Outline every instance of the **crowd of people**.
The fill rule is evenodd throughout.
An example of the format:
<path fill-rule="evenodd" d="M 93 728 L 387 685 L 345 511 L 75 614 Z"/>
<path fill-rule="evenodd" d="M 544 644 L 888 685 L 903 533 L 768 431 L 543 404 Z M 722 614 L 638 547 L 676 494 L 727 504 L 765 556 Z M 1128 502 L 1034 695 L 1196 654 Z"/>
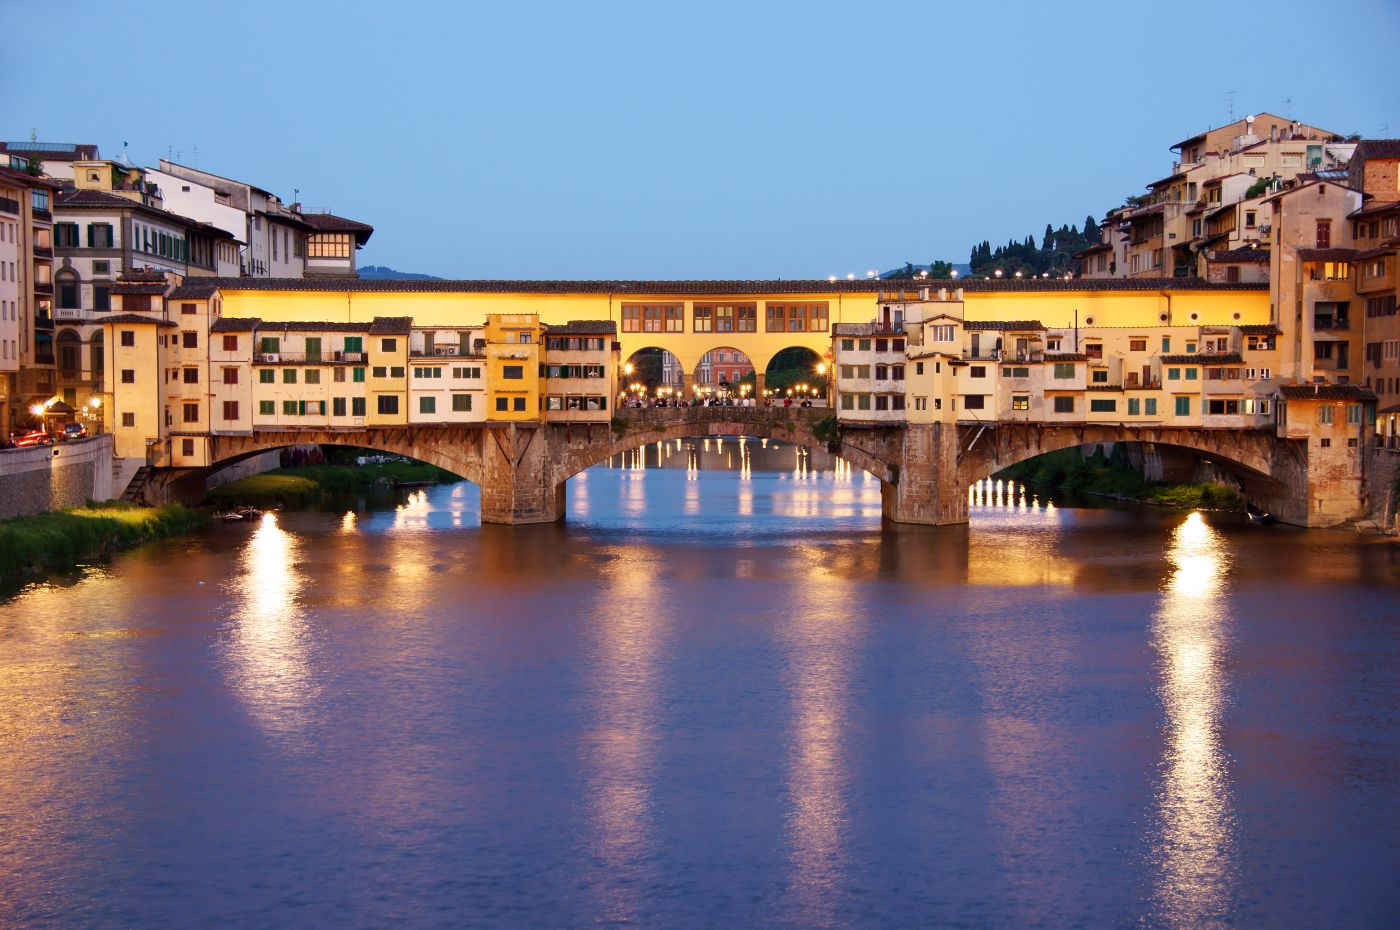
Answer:
<path fill-rule="evenodd" d="M 824 400 L 815 400 L 809 397 L 800 397 L 796 398 L 789 396 L 781 398 L 765 397 L 760 401 L 752 397 L 741 397 L 713 395 L 707 396 L 697 396 L 688 400 L 682 397 L 651 397 L 632 395 L 623 393 L 619 399 L 618 406 L 624 408 L 686 408 L 695 406 L 718 407 L 770 408 L 777 407 L 812 407 L 820 404 L 824 405 Z"/>

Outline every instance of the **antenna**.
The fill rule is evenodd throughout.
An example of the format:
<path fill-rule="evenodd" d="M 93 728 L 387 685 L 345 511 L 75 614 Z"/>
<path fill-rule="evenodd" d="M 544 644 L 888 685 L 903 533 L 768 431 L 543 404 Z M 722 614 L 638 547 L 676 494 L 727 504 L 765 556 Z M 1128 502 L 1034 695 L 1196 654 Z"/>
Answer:
<path fill-rule="evenodd" d="M 1227 96 L 1229 115 L 1229 122 L 1233 123 L 1235 120 L 1234 97 L 1239 92 L 1236 90 L 1226 91 Z"/>
<path fill-rule="evenodd" d="M 199 149 L 197 145 L 193 148 L 192 157 L 192 167 L 198 168 L 198 163 Z"/>
<path fill-rule="evenodd" d="M 30 139 L 31 143 L 37 142 L 37 128 L 31 128 L 31 134 Z"/>
<path fill-rule="evenodd" d="M 1291 108 L 1292 101 L 1291 96 L 1283 98 L 1283 102 L 1285 106 L 1285 112 L 1286 118 L 1292 121 Z"/>

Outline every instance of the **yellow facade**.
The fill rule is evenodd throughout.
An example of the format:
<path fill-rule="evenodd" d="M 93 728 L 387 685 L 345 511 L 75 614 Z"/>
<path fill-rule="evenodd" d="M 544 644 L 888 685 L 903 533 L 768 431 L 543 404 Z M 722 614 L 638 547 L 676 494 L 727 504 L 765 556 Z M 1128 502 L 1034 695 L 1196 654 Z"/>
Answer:
<path fill-rule="evenodd" d="M 159 318 L 136 320 L 119 314 L 104 322 L 105 367 L 111 386 L 107 402 L 103 404 L 105 429 L 114 435 L 114 455 L 119 458 L 147 458 L 148 442 L 164 436 L 165 387 L 163 380 L 166 367 L 161 339 L 172 327 Z"/>
<path fill-rule="evenodd" d="M 486 344 L 488 421 L 542 421 L 543 413 L 540 397 L 540 346 L 542 331 L 539 315 L 530 313 L 504 313 L 488 315 L 484 329 Z"/>

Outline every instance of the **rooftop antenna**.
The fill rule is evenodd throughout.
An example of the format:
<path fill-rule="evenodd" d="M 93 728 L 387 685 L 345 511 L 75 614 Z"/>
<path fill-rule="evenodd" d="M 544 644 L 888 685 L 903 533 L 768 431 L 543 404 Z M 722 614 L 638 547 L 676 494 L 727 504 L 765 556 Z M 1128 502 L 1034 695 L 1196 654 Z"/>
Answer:
<path fill-rule="evenodd" d="M 199 150 L 197 145 L 193 148 L 192 157 L 192 167 L 198 168 L 198 162 Z"/>
<path fill-rule="evenodd" d="M 32 128 L 30 138 L 31 143 L 37 142 L 37 128 Z"/>
<path fill-rule="evenodd" d="M 1285 97 L 1283 101 L 1285 105 L 1285 112 L 1286 118 L 1292 121 L 1291 108 L 1291 97 Z"/>
<path fill-rule="evenodd" d="M 1235 120 L 1234 97 L 1239 92 L 1236 90 L 1226 91 L 1227 95 L 1229 114 L 1229 122 L 1233 123 Z"/>

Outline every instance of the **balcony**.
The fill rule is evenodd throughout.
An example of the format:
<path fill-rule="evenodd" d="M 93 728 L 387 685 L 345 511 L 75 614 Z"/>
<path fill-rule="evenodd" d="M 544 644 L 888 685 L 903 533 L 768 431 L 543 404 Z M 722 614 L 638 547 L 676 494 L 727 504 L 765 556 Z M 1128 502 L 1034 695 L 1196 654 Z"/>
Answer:
<path fill-rule="evenodd" d="M 34 319 L 35 330 L 40 330 L 51 331 L 54 326 L 53 318 L 46 312 L 36 312 Z"/>
<path fill-rule="evenodd" d="M 445 357 L 484 357 L 484 351 L 479 355 L 473 356 L 469 349 L 465 351 L 458 345 L 437 345 L 433 346 L 415 349 L 411 349 L 410 356 L 416 358 Z"/>
<path fill-rule="evenodd" d="M 367 355 L 363 352 L 332 351 L 328 352 L 287 352 L 254 352 L 254 362 L 261 364 L 323 364 L 346 363 L 363 363 Z"/>
<path fill-rule="evenodd" d="M 13 199 L 0 197 L 0 213 L 6 213 L 15 216 L 19 216 L 19 202 Z"/>
<path fill-rule="evenodd" d="M 45 282 L 35 281 L 33 284 L 33 292 L 38 295 L 43 295 L 52 296 L 54 292 L 53 284 L 50 282 Z"/>
<path fill-rule="evenodd" d="M 47 209 L 37 208 L 36 206 L 31 212 L 33 219 L 52 222 L 52 213 Z"/>
<path fill-rule="evenodd" d="M 1314 323 L 1313 327 L 1315 331 L 1349 331 L 1349 319 L 1345 317 L 1337 318 L 1329 316 L 1320 316 L 1314 318 Z"/>
<path fill-rule="evenodd" d="M 52 259 L 53 255 L 53 249 L 48 246 L 36 245 L 32 246 L 32 252 L 35 257 Z"/>
<path fill-rule="evenodd" d="M 59 322 L 90 322 L 94 320 L 95 316 L 93 311 L 89 310 L 74 308 L 58 308 L 53 311 L 53 318 Z"/>

